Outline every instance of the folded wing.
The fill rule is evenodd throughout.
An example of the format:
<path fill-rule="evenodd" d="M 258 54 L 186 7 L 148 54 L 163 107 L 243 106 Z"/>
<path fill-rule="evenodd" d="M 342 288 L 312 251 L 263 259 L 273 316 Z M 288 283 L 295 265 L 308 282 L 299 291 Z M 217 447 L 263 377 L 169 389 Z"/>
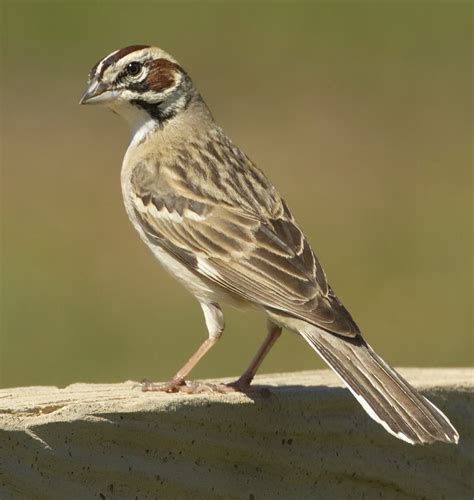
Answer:
<path fill-rule="evenodd" d="M 245 207 L 239 207 L 229 204 L 206 202 L 199 196 L 191 197 L 188 189 L 185 196 L 170 191 L 166 194 L 160 193 L 151 187 L 133 195 L 133 204 L 136 217 L 151 244 L 158 245 L 178 259 L 195 273 L 243 299 L 259 305 L 271 311 L 298 317 L 336 334 L 353 337 L 358 334 L 358 330 L 350 315 L 338 300 L 328 285 L 322 268 L 301 231 L 293 219 L 283 200 L 279 199 L 280 207 L 273 212 L 279 215 L 265 217 Z"/>

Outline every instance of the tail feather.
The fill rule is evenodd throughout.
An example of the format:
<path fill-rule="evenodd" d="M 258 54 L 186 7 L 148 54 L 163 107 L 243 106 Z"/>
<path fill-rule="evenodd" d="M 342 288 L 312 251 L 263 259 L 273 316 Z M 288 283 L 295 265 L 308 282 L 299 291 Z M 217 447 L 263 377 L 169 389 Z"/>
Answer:
<path fill-rule="evenodd" d="M 459 439 L 458 433 L 444 414 L 416 390 L 382 359 L 373 350 L 360 336 L 356 338 L 339 337 L 326 332 L 306 323 L 299 331 L 305 339 L 321 356 L 343 381 L 370 416 L 384 427 L 389 433 L 411 444 L 431 443 L 437 441 L 457 443 Z"/>

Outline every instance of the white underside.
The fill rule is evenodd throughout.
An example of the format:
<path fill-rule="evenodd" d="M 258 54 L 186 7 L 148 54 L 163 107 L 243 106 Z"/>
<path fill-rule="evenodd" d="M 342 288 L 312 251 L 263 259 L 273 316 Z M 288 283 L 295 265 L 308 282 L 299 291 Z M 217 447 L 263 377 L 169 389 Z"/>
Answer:
<path fill-rule="evenodd" d="M 172 274 L 177 279 L 202 302 L 211 302 L 216 301 L 216 295 L 204 280 L 200 279 L 185 266 L 158 246 L 155 245 L 149 246 L 155 256 L 166 270 Z"/>

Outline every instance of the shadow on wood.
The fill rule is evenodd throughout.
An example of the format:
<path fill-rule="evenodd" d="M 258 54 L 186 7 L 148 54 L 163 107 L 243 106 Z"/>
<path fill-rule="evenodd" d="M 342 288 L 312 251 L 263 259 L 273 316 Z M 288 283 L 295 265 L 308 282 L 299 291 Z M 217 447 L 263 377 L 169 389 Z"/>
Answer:
<path fill-rule="evenodd" d="M 461 435 L 459 446 L 440 444 L 414 447 L 395 439 L 369 418 L 346 389 L 341 388 L 333 375 L 327 370 L 257 377 L 257 384 L 271 385 L 271 394 L 266 397 L 258 390 L 248 395 L 236 394 L 173 395 L 141 392 L 133 383 L 102 385 L 75 384 L 64 389 L 49 387 L 5 389 L 0 391 L 0 498 L 180 498 L 304 498 L 408 498 L 472 498 L 474 491 L 471 476 L 474 464 L 474 371 L 469 369 L 401 369 L 401 373 L 424 392 L 449 416 Z"/>

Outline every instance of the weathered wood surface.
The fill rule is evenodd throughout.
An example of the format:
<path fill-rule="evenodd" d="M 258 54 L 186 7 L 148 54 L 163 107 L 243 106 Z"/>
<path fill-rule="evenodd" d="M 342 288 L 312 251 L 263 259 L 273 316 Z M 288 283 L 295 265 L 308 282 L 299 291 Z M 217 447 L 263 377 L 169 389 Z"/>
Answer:
<path fill-rule="evenodd" d="M 461 435 L 459 446 L 441 444 L 414 447 L 393 438 L 369 418 L 333 375 L 327 370 L 257 377 L 257 384 L 271 386 L 271 394 L 204 394 L 196 395 L 144 393 L 131 382 L 120 384 L 75 384 L 63 389 L 52 387 L 29 387 L 0 390 L 0 499 L 173 498 L 238 498 L 247 499 L 274 498 L 435 498 L 458 499 L 473 497 L 474 445 L 474 371 L 470 369 L 400 369 L 401 373 L 424 392 L 449 416 Z"/>

